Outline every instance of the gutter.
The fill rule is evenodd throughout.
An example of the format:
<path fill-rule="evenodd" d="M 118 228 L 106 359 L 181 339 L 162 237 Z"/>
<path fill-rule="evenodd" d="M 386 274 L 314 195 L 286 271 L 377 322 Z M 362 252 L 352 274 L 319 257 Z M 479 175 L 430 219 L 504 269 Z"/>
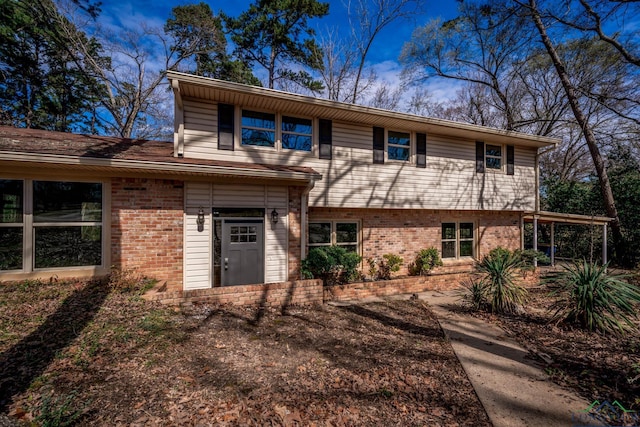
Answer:
<path fill-rule="evenodd" d="M 305 181 L 313 180 L 320 177 L 318 173 L 313 174 L 305 172 L 266 170 L 261 170 L 231 166 L 204 165 L 194 164 L 182 164 L 167 162 L 154 162 L 138 160 L 108 159 L 89 157 L 81 157 L 66 155 L 59 155 L 6 151 L 0 151 L 0 161 L 6 161 L 30 163 L 39 163 L 61 165 L 110 168 L 118 170 L 132 169 L 138 171 L 157 172 L 167 174 L 223 175 L 230 176 Z"/>

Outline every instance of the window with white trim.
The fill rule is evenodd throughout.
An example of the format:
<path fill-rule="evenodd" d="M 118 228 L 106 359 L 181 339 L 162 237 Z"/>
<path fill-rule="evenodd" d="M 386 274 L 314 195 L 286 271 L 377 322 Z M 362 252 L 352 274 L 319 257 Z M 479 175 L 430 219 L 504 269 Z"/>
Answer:
<path fill-rule="evenodd" d="M 103 262 L 103 184 L 98 182 L 78 182 L 31 180 L 0 180 L 0 271 L 20 270 L 27 272 L 39 269 L 90 266 L 100 266 Z"/>
<path fill-rule="evenodd" d="M 388 159 L 390 160 L 409 161 L 410 157 L 410 133 L 406 132 L 393 131 L 389 130 L 387 133 L 387 149 Z"/>
<path fill-rule="evenodd" d="M 502 170 L 503 160 L 503 149 L 501 145 L 485 144 L 485 164 L 487 169 L 496 170 Z"/>
<path fill-rule="evenodd" d="M 286 116 L 282 116 L 282 120 L 281 129 L 282 133 L 281 138 L 283 149 L 288 149 L 306 151 L 312 151 L 312 119 L 300 118 Z"/>
<path fill-rule="evenodd" d="M 316 221 L 308 223 L 308 244 L 309 248 L 334 245 L 341 246 L 350 251 L 358 253 L 359 241 L 359 225 L 357 221 Z"/>
<path fill-rule="evenodd" d="M 275 147 L 275 135 L 276 123 L 275 114 L 269 113 L 246 110 L 242 110 L 241 125 L 241 129 L 242 145 Z"/>
<path fill-rule="evenodd" d="M 474 225 L 472 222 L 448 222 L 442 224 L 442 232 L 441 236 L 442 246 L 442 258 L 453 258 L 474 257 L 475 238 Z"/>

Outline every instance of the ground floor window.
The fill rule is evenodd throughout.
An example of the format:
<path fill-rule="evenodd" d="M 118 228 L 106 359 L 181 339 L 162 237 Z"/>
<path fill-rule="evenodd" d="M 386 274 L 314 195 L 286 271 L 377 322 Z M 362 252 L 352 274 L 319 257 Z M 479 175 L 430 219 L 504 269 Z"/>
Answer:
<path fill-rule="evenodd" d="M 450 222 L 446 223 L 442 223 L 442 258 L 449 258 L 474 257 L 474 224 L 470 222 Z"/>
<path fill-rule="evenodd" d="M 317 221 L 309 222 L 308 231 L 308 244 L 309 248 L 324 246 L 339 245 L 350 251 L 358 253 L 359 243 L 359 226 L 358 222 L 348 221 Z"/>
<path fill-rule="evenodd" d="M 0 179 L 0 270 L 20 270 L 28 272 L 35 269 L 102 265 L 103 253 L 103 184 L 98 182 L 83 182 Z"/>

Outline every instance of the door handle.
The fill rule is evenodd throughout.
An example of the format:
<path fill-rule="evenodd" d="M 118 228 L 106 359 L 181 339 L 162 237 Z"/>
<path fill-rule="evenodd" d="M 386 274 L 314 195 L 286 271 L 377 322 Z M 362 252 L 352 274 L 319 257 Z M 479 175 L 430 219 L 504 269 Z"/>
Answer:
<path fill-rule="evenodd" d="M 229 260 L 228 258 L 224 258 L 224 269 L 227 270 L 228 270 L 228 264 Z"/>

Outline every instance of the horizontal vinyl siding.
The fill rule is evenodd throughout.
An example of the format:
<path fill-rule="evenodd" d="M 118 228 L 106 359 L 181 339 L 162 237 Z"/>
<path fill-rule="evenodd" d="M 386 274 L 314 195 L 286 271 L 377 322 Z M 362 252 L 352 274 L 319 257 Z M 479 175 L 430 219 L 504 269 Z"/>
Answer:
<path fill-rule="evenodd" d="M 532 210 L 535 206 L 535 149 L 515 147 L 515 173 L 512 177 L 502 173 L 488 172 L 484 174 L 475 174 L 475 141 L 462 141 L 427 133 L 426 168 L 419 168 L 412 162 L 387 161 L 383 164 L 373 164 L 372 141 L 372 127 L 333 121 L 333 155 L 331 160 L 318 159 L 316 146 L 311 153 L 260 147 L 236 147 L 235 151 L 216 150 L 214 142 L 209 149 L 185 150 L 185 156 L 244 162 L 310 167 L 323 175 L 309 195 L 309 205 L 316 207 L 392 208 L 448 209 L 471 210 L 483 209 L 498 210 Z M 234 199 L 244 203 L 248 203 L 242 194 L 236 194 Z M 217 118 L 217 114 L 212 113 L 212 124 Z M 186 124 L 185 135 L 190 131 Z M 210 138 L 217 137 L 214 131 Z"/>
<path fill-rule="evenodd" d="M 248 185 L 226 184 L 213 184 L 213 206 L 221 208 L 225 207 L 234 208 L 261 208 L 265 207 L 265 186 L 261 185 Z"/>
<path fill-rule="evenodd" d="M 185 213 L 184 272 L 184 289 L 202 289 L 211 287 L 211 262 L 212 258 L 211 249 L 211 228 L 210 215 L 205 215 L 205 223 L 203 231 L 198 231 L 196 222 L 197 218 L 197 209 L 193 208 L 188 208 Z"/>
<path fill-rule="evenodd" d="M 218 123 L 217 104 L 200 102 L 190 99 L 183 100 L 184 110 L 184 157 L 213 158 L 217 150 L 217 127 Z"/>
<path fill-rule="evenodd" d="M 265 228 L 265 251 L 266 265 L 265 278 L 267 283 L 273 283 L 286 281 L 287 279 L 288 227 L 288 191 L 287 187 L 281 187 L 269 186 L 267 189 L 267 202 Z M 271 211 L 275 208 L 278 212 L 280 217 L 278 223 L 274 224 L 269 220 Z"/>
<path fill-rule="evenodd" d="M 198 207 L 209 208 L 211 205 L 211 184 L 204 182 L 186 182 L 185 187 L 186 196 L 185 197 L 187 207 Z"/>

